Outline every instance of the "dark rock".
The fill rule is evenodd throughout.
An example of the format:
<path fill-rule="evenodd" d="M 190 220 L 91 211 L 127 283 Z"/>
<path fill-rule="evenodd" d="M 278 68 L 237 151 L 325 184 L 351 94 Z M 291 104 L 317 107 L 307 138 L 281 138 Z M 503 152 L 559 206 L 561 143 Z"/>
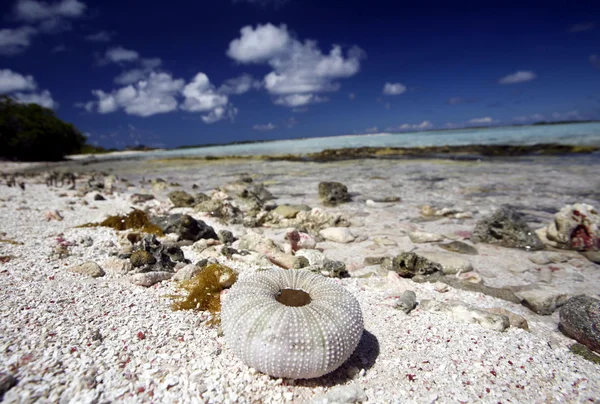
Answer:
<path fill-rule="evenodd" d="M 349 277 L 349 273 L 347 272 L 345 263 L 341 261 L 326 261 L 323 266 L 323 270 L 332 275 L 329 276 L 339 278 L 344 278 Z"/>
<path fill-rule="evenodd" d="M 454 241 L 444 244 L 438 244 L 438 247 L 448 251 L 462 254 L 473 255 L 478 255 L 478 250 L 474 247 L 466 243 L 459 241 Z"/>
<path fill-rule="evenodd" d="M 221 254 L 230 259 L 232 259 L 232 256 L 235 254 L 239 254 L 238 250 L 235 249 L 231 247 L 225 246 L 221 249 Z"/>
<path fill-rule="evenodd" d="M 589 361 L 598 365 L 600 365 L 600 357 L 586 346 L 578 343 L 576 343 L 569 347 L 569 350 L 573 353 L 580 356 Z"/>
<path fill-rule="evenodd" d="M 94 197 L 94 200 L 97 201 L 103 201 L 107 199 L 100 194 L 96 194 Z"/>
<path fill-rule="evenodd" d="M 130 197 L 131 202 L 135 204 L 142 203 L 151 200 L 155 199 L 154 195 L 150 194 L 132 194 Z"/>
<path fill-rule="evenodd" d="M 142 241 L 140 249 L 133 252 L 130 258 L 130 262 L 134 268 L 134 273 L 154 272 L 174 272 L 175 267 L 178 262 L 189 263 L 190 261 L 185 258 L 183 252 L 180 247 L 175 244 L 166 242 L 163 244 L 158 241 L 154 235 L 146 235 Z"/>
<path fill-rule="evenodd" d="M 184 191 L 172 191 L 167 195 L 175 207 L 189 207 L 193 206 L 195 202 L 195 198 L 191 195 Z"/>
<path fill-rule="evenodd" d="M 570 299 L 560 308 L 560 318 L 559 329 L 566 335 L 585 345 L 596 352 L 600 352 L 600 300 L 584 295 L 580 295 Z"/>
<path fill-rule="evenodd" d="M 416 254 L 408 252 L 400 254 L 392 260 L 392 270 L 396 272 L 403 277 L 411 278 L 417 275 L 426 275 L 442 271 L 442 266 Z"/>
<path fill-rule="evenodd" d="M 154 265 L 157 261 L 153 255 L 149 252 L 144 250 L 139 250 L 131 253 L 130 261 L 133 267 L 141 267 L 149 265 Z"/>
<path fill-rule="evenodd" d="M 197 220 L 188 215 L 182 214 L 174 214 L 164 217 L 155 217 L 151 219 L 153 223 L 163 229 L 164 233 L 176 233 L 180 239 L 195 241 L 208 238 L 217 239 L 218 237 L 213 228 L 201 220 Z"/>
<path fill-rule="evenodd" d="M 344 203 L 350 200 L 347 187 L 343 184 L 338 182 L 320 182 L 318 186 L 318 190 L 319 196 L 323 203 L 323 204 L 328 205 L 334 206 L 340 203 Z"/>
<path fill-rule="evenodd" d="M 207 201 L 211 199 L 209 196 L 203 193 L 197 193 L 194 198 L 194 204 L 199 204 L 199 203 Z"/>
<path fill-rule="evenodd" d="M 382 264 L 386 257 L 365 257 L 363 262 L 365 266 L 380 265 Z"/>
<path fill-rule="evenodd" d="M 299 269 L 304 268 L 309 266 L 310 264 L 309 260 L 305 257 L 301 256 L 296 256 L 292 267 L 294 269 Z"/>
<path fill-rule="evenodd" d="M 18 380 L 13 376 L 9 374 L 2 372 L 0 372 L 0 400 L 2 400 L 5 393 L 7 392 L 18 383 Z"/>
<path fill-rule="evenodd" d="M 232 232 L 227 230 L 220 230 L 217 234 L 218 238 L 222 243 L 227 245 L 232 243 L 238 239 L 234 237 L 234 236 Z"/>
<path fill-rule="evenodd" d="M 530 251 L 545 249 L 544 245 L 537 235 L 527 224 L 522 218 L 521 214 L 507 207 L 503 207 L 492 214 L 478 221 L 471 238 L 472 242 L 494 244 L 511 248 L 520 248 Z"/>

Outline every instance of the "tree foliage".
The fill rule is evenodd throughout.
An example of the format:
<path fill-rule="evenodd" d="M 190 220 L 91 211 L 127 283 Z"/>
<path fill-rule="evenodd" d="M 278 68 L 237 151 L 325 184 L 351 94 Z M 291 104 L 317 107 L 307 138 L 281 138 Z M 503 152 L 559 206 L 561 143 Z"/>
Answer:
<path fill-rule="evenodd" d="M 0 157 L 28 161 L 54 161 L 62 159 L 66 155 L 80 152 L 86 141 L 85 137 L 71 124 L 64 122 L 55 115 L 53 111 L 35 104 L 19 104 L 9 97 L 0 97 Z"/>

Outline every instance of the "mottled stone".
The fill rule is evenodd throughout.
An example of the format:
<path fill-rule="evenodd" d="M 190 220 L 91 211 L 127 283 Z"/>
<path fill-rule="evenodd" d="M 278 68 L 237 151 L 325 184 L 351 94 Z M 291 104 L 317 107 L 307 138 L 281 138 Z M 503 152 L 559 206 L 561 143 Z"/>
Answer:
<path fill-rule="evenodd" d="M 105 274 L 104 270 L 95 262 L 89 261 L 84 263 L 70 267 L 68 271 L 75 273 L 86 275 L 95 278 L 104 276 Z"/>
<path fill-rule="evenodd" d="M 568 297 L 567 295 L 553 288 L 541 287 L 536 287 L 536 288 L 521 290 L 514 292 L 523 301 L 521 303 L 536 313 L 542 315 L 550 315 L 567 301 Z"/>
<path fill-rule="evenodd" d="M 581 203 L 571 205 L 567 205 L 554 215 L 554 220 L 546 227 L 546 238 L 558 247 L 581 251 L 594 250 L 600 249 L 600 216 L 593 206 Z"/>
<path fill-rule="evenodd" d="M 500 307 L 494 308 L 489 308 L 485 310 L 491 313 L 505 315 L 509 320 L 511 327 L 515 327 L 523 329 L 529 332 L 529 328 L 527 320 L 522 316 Z"/>
<path fill-rule="evenodd" d="M 464 258 L 451 253 L 432 251 L 419 252 L 419 255 L 431 261 L 440 265 L 443 273 L 449 275 L 453 274 L 469 272 L 473 270 L 471 262 Z"/>
<path fill-rule="evenodd" d="M 209 239 L 207 238 L 217 239 L 218 237 L 213 228 L 201 220 L 197 220 L 190 216 L 183 214 L 175 214 L 164 217 L 154 217 L 150 220 L 162 229 L 165 234 L 170 233 L 176 233 L 180 239 L 187 240 L 196 241 L 200 239 Z"/>
<path fill-rule="evenodd" d="M 130 277 L 130 282 L 135 285 L 149 287 L 159 282 L 170 279 L 175 275 L 172 272 L 157 271 L 153 272 L 140 273 L 135 274 Z"/>
<path fill-rule="evenodd" d="M 346 202 L 350 200 L 347 187 L 343 184 L 338 182 L 321 182 L 318 186 L 318 190 L 319 196 L 324 205 L 336 205 L 340 203 Z"/>
<path fill-rule="evenodd" d="M 478 221 L 472 235 L 471 240 L 477 243 L 483 243 L 496 244 L 504 247 L 515 248 L 519 248 L 531 251 L 545 249 L 544 245 L 536 234 L 523 219 L 521 214 L 512 209 L 507 207 L 503 207 L 492 214 Z"/>
<path fill-rule="evenodd" d="M 566 335 L 576 340 L 582 344 L 595 351 L 600 353 L 600 300 L 585 295 L 581 295 L 570 298 L 560 309 L 560 318 L 559 329 Z"/>
<path fill-rule="evenodd" d="M 467 305 L 461 302 L 456 302 L 446 303 L 435 300 L 423 300 L 420 305 L 424 310 L 436 313 L 442 313 L 457 321 L 478 324 L 485 328 L 492 330 L 501 332 L 507 329 L 510 325 L 509 319 L 505 315 L 491 313 Z"/>
<path fill-rule="evenodd" d="M 227 245 L 232 243 L 237 240 L 234 236 L 232 232 L 228 230 L 219 230 L 217 234 L 218 238 L 222 243 Z"/>
<path fill-rule="evenodd" d="M 195 198 L 191 195 L 184 191 L 177 190 L 171 192 L 167 195 L 171 202 L 173 203 L 174 207 L 189 207 L 193 206 L 195 202 Z"/>
<path fill-rule="evenodd" d="M 405 290 L 402 294 L 394 303 L 394 307 L 402 311 L 407 314 L 416 306 L 416 295 L 414 291 L 410 290 Z"/>
<path fill-rule="evenodd" d="M 281 217 L 290 219 L 295 218 L 300 211 L 310 211 L 310 207 L 306 205 L 279 205 L 271 212 L 274 214 L 281 216 Z"/>
<path fill-rule="evenodd" d="M 427 275 L 438 271 L 442 271 L 442 266 L 414 253 L 403 253 L 392 259 L 392 270 L 396 272 L 401 276 L 410 278 L 416 275 Z"/>
<path fill-rule="evenodd" d="M 478 250 L 474 247 L 464 242 L 460 241 L 454 241 L 444 244 L 438 244 L 438 247 L 451 252 L 469 255 L 478 255 Z"/>

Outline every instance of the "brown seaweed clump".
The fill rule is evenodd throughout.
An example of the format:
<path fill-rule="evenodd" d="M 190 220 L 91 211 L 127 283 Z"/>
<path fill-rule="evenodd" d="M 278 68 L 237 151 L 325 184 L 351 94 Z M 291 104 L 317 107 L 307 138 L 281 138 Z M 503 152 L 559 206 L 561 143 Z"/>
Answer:
<path fill-rule="evenodd" d="M 135 208 L 133 211 L 126 215 L 120 215 L 110 216 L 100 223 L 90 223 L 79 226 L 80 227 L 93 227 L 98 226 L 109 227 L 119 231 L 133 229 L 159 236 L 164 236 L 163 230 L 158 226 L 152 223 L 144 211 Z"/>
<path fill-rule="evenodd" d="M 172 310 L 192 310 L 209 311 L 213 317 L 209 323 L 216 324 L 220 321 L 219 314 L 221 307 L 221 302 L 220 297 L 223 290 L 232 286 L 237 281 L 237 274 L 229 267 L 219 264 L 208 264 L 202 271 L 192 278 L 181 282 L 178 286 L 188 294 L 184 295 L 175 295 L 169 296 L 173 299 Z"/>

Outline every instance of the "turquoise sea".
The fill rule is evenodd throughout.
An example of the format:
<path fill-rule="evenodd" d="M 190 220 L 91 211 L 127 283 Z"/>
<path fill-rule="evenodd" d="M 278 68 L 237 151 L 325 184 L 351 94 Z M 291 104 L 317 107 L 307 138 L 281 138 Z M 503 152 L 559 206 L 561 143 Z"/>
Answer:
<path fill-rule="evenodd" d="M 482 144 L 491 145 L 507 144 L 512 145 L 529 145 L 539 143 L 555 143 L 575 145 L 587 145 L 600 146 L 600 123 L 581 123 L 576 124 L 546 125 L 453 130 L 403 133 L 387 133 L 306 138 L 302 139 L 283 140 L 244 144 L 216 146 L 196 148 L 151 151 L 142 153 L 144 158 L 219 156 L 281 155 L 286 154 L 301 154 L 317 152 L 327 149 L 354 148 L 367 146 L 372 147 L 405 147 Z"/>

